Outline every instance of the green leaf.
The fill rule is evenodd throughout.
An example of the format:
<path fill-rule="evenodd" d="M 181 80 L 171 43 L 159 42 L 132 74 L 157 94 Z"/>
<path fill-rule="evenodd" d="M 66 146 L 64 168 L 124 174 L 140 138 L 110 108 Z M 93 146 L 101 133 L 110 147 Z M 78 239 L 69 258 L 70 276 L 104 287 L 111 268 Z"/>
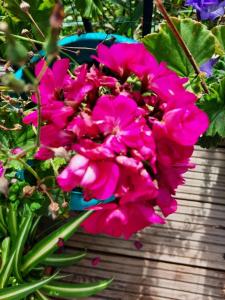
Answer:
<path fill-rule="evenodd" d="M 22 64 L 23 63 L 25 63 L 28 57 L 28 53 L 26 48 L 24 47 L 22 43 L 16 40 L 12 40 L 12 38 L 10 38 L 9 40 L 8 38 L 6 52 L 7 57 L 11 63 L 18 66 Z"/>
<path fill-rule="evenodd" d="M 6 285 L 9 279 L 13 269 L 13 264 L 15 255 L 15 251 L 14 250 L 8 258 L 8 261 L 6 262 L 4 270 L 1 272 L 0 277 L 0 300 L 2 299 L 6 300 L 5 298 L 1 298 L 1 289 L 3 289 Z"/>
<path fill-rule="evenodd" d="M 161 25 L 158 33 L 153 33 L 146 36 L 142 40 L 148 50 L 156 57 L 159 62 L 163 61 L 167 62 L 169 68 L 175 71 L 181 76 L 190 77 L 196 75 L 193 68 L 180 45 L 178 43 L 172 32 L 165 22 Z M 182 37 L 193 56 L 198 65 L 202 64 L 212 57 L 215 52 L 216 48 L 216 38 L 206 26 L 189 18 L 185 19 L 172 18 L 174 24 L 180 33 Z"/>
<path fill-rule="evenodd" d="M 57 282 L 54 282 L 50 284 L 44 286 L 43 291 L 47 293 L 49 296 L 56 297 L 70 298 L 73 299 L 77 297 L 88 297 L 102 291 L 110 285 L 112 281 L 112 279 L 108 280 L 103 280 L 96 283 L 89 283 L 73 284 Z"/>
<path fill-rule="evenodd" d="M 27 296 L 39 289 L 51 281 L 55 278 L 57 274 L 54 274 L 54 275 L 50 277 L 39 281 L 27 283 L 12 287 L 3 289 L 0 290 L 0 300 L 19 300 L 23 299 Z"/>
<path fill-rule="evenodd" d="M 2 242 L 1 249 L 1 265 L 0 274 L 1 274 L 5 267 L 9 259 L 10 249 L 10 237 L 6 237 Z"/>
<path fill-rule="evenodd" d="M 220 81 L 220 82 L 212 84 L 210 87 L 210 93 L 202 98 L 199 103 L 199 107 L 207 113 L 209 117 L 210 121 L 210 125 L 207 132 L 206 131 L 206 136 L 214 136 L 218 135 L 223 138 L 225 137 L 225 78 Z"/>
<path fill-rule="evenodd" d="M 67 240 L 67 239 L 71 237 L 79 226 L 92 212 L 93 211 L 87 211 L 79 216 L 78 218 L 73 218 L 71 219 L 65 224 L 47 236 L 42 240 L 39 242 L 25 255 L 23 264 L 21 268 L 21 271 L 25 274 L 26 274 L 35 266 L 44 260 L 48 256 L 58 249 L 57 242 L 58 244 L 59 239 Z"/>
<path fill-rule="evenodd" d="M 224 52 L 225 50 L 225 25 L 219 25 L 221 26 L 217 26 L 212 29 L 212 32 L 216 37 L 220 45 Z"/>
<path fill-rule="evenodd" d="M 81 13 L 82 17 L 89 18 L 93 17 L 94 18 L 100 15 L 102 15 L 102 11 L 103 9 L 102 4 L 100 0 L 75 0 L 76 6 L 80 13 Z"/>
<path fill-rule="evenodd" d="M 44 265 L 60 267 L 61 266 L 69 266 L 79 261 L 85 257 L 86 256 L 86 252 L 79 252 L 81 253 L 71 254 L 53 254 L 46 258 L 43 262 Z"/>
<path fill-rule="evenodd" d="M 38 291 L 40 290 L 36 291 L 36 295 L 38 300 L 50 300 L 50 298 L 49 298 L 40 291 Z"/>
<path fill-rule="evenodd" d="M 8 230 L 12 239 L 12 242 L 15 242 L 16 240 L 18 231 L 17 216 L 18 203 L 17 202 L 15 203 L 11 203 L 9 209 L 7 216 L 8 218 L 7 220 Z"/>
<path fill-rule="evenodd" d="M 14 272 L 16 276 L 17 279 L 22 282 L 22 279 L 20 271 L 21 260 L 24 248 L 32 223 L 33 217 L 33 215 L 30 211 L 26 217 L 24 217 L 24 218 L 19 231 L 18 233 L 18 237 L 17 241 L 15 245 L 15 251 L 14 268 Z"/>

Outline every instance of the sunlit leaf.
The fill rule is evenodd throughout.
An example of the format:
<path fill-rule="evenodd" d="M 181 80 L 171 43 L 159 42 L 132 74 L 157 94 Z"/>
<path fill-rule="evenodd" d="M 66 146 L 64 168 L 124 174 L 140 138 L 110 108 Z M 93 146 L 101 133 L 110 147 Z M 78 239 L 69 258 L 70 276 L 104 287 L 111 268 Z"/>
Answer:
<path fill-rule="evenodd" d="M 165 61 L 172 70 L 176 71 L 179 75 L 187 77 L 194 75 L 194 70 L 192 66 L 184 53 L 183 49 L 181 48 L 168 25 L 164 22 L 160 27 L 159 32 L 150 34 L 144 37 L 143 41 L 148 50 L 156 57 L 158 61 Z M 212 57 L 215 52 L 216 48 L 216 39 L 209 29 L 204 25 L 191 19 L 184 19 L 172 18 L 173 22 L 180 33 L 198 65 L 202 64 Z"/>

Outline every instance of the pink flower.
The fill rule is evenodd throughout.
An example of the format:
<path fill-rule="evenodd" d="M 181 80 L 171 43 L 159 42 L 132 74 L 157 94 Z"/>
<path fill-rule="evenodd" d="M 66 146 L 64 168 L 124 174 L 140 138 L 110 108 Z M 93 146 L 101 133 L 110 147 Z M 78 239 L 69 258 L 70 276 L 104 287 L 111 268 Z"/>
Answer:
<path fill-rule="evenodd" d="M 76 104 L 80 104 L 85 98 L 90 91 L 94 88 L 94 84 L 93 83 L 88 81 L 87 78 L 87 74 L 88 70 L 86 64 L 76 67 L 75 72 L 76 78 L 75 80 L 71 80 L 69 85 L 65 88 L 65 98 L 70 101 L 72 101 Z"/>
<path fill-rule="evenodd" d="M 95 137 L 98 135 L 99 131 L 98 127 L 93 121 L 91 116 L 84 112 L 82 112 L 77 116 L 68 124 L 67 129 L 68 131 L 72 131 L 78 138 L 86 137 L 84 136 L 91 137 Z"/>
<path fill-rule="evenodd" d="M 194 94 L 184 89 L 183 85 L 189 80 L 185 78 L 180 78 L 176 73 L 167 68 L 165 63 L 160 63 L 159 67 L 155 73 L 150 75 L 151 78 L 148 83 L 148 88 L 156 93 L 160 97 L 162 102 L 166 103 L 166 110 L 169 110 L 180 107 L 185 107 L 188 105 L 192 105 L 196 102 L 197 98 Z"/>
<path fill-rule="evenodd" d="M 56 148 L 61 146 L 65 146 L 71 144 L 73 141 L 73 136 L 68 132 L 62 129 L 57 128 L 55 125 L 50 124 L 41 127 L 40 137 L 41 145 L 49 147 L 54 147 Z"/>
<path fill-rule="evenodd" d="M 164 224 L 164 218 L 177 210 L 177 203 L 175 196 L 176 190 L 179 185 L 184 184 L 183 174 L 194 166 L 190 162 L 194 144 L 207 128 L 208 124 L 208 118 L 196 105 L 197 96 L 185 89 L 186 78 L 181 78 L 174 72 L 168 69 L 165 63 L 158 63 L 140 42 L 139 44 L 118 44 L 108 47 L 102 44 L 98 46 L 96 60 L 101 64 L 90 67 L 86 64 L 78 67 L 70 77 L 68 74 L 69 60 L 57 60 L 52 67 L 47 67 L 43 60 L 38 63 L 35 70 L 36 77 L 40 77 L 39 89 L 41 98 L 41 122 L 40 147 L 34 157 L 38 159 L 46 160 L 55 156 L 63 157 L 70 162 L 57 178 L 58 185 L 65 191 L 69 192 L 77 188 L 82 189 L 84 200 L 99 199 L 99 204 L 90 208 L 95 212 L 82 224 L 86 231 L 93 234 L 101 233 L 128 238 L 135 232 L 153 224 Z M 24 117 L 24 123 L 37 125 L 38 114 L 36 110 Z M 31 98 L 37 104 L 37 94 Z M 115 76 L 107 75 L 111 71 Z M 108 199 L 115 199 L 109 204 Z"/>
<path fill-rule="evenodd" d="M 4 170 L 5 172 L 4 168 L 3 163 L 4 162 L 0 161 L 0 176 L 1 178 L 4 174 Z"/>
<path fill-rule="evenodd" d="M 162 188 L 159 189 L 159 193 L 156 202 L 157 204 L 160 208 L 164 216 L 166 217 L 171 214 L 175 212 L 176 212 L 177 208 L 177 202 L 171 195 L 170 191 L 167 189 L 162 187 Z"/>
<path fill-rule="evenodd" d="M 67 73 L 69 66 L 69 60 L 67 59 L 61 59 L 56 61 L 51 68 L 48 67 L 46 61 L 42 59 L 38 63 L 35 68 L 35 75 L 37 78 L 41 78 L 39 87 L 41 102 L 43 105 L 47 104 L 52 101 L 59 100 L 63 100 L 64 98 L 63 89 L 66 85 L 66 83 L 69 77 Z M 36 94 L 33 98 L 33 102 L 37 103 L 37 97 Z"/>
<path fill-rule="evenodd" d="M 115 44 L 110 47 L 105 46 L 104 44 L 100 44 L 97 49 L 97 56 L 93 56 L 98 62 L 104 65 L 122 77 L 127 78 L 131 73 L 135 73 L 136 75 L 141 76 L 145 75 L 156 68 L 157 68 L 158 64 L 154 57 L 147 51 L 143 44 L 130 44 L 122 43 L 120 44 Z"/>
<path fill-rule="evenodd" d="M 98 208 L 88 219 L 83 222 L 82 226 L 88 233 L 95 234 L 103 233 L 109 235 L 116 237 L 124 236 L 127 240 L 133 233 L 153 224 L 163 224 L 164 220 L 158 215 L 155 212 L 151 205 L 144 202 L 136 203 L 137 202 L 129 204 L 124 205 L 112 204 L 106 204 L 98 207 Z"/>
<path fill-rule="evenodd" d="M 47 160 L 54 157 L 54 151 L 51 150 L 51 149 L 43 147 L 41 147 L 35 154 L 34 158 L 38 160 Z"/>
<path fill-rule="evenodd" d="M 95 160 L 104 160 L 108 158 L 112 158 L 115 156 L 113 150 L 108 147 L 105 145 L 96 143 L 88 139 L 81 139 L 78 144 L 74 144 L 72 148 L 74 150 L 78 153 L 90 159 Z"/>
<path fill-rule="evenodd" d="M 139 115 L 135 101 L 125 96 L 120 95 L 114 98 L 107 96 L 102 96 L 98 101 L 93 111 L 93 119 L 98 126 L 101 132 L 106 136 L 106 144 L 112 149 L 116 152 L 120 153 L 126 151 L 126 147 L 139 147 L 143 144 L 140 139 L 140 130 Z"/>
<path fill-rule="evenodd" d="M 157 198 L 158 192 L 157 188 L 152 180 L 150 175 L 148 173 L 144 168 L 136 167 L 136 169 L 132 166 L 123 163 L 123 168 L 121 168 L 119 180 L 120 184 L 117 189 L 115 196 L 120 198 L 120 202 L 121 204 L 141 202 L 148 202 Z"/>
<path fill-rule="evenodd" d="M 100 72 L 99 69 L 94 66 L 92 66 L 88 75 L 88 79 L 94 83 L 96 89 L 97 88 L 101 86 L 109 88 L 114 88 L 118 82 L 118 81 L 115 77 L 109 76 L 107 76 Z"/>
<path fill-rule="evenodd" d="M 11 152 L 12 154 L 17 155 L 23 153 L 24 151 L 22 148 L 18 147 L 11 150 Z"/>
<path fill-rule="evenodd" d="M 96 198 L 102 200 L 104 200 L 110 197 L 114 194 L 118 182 L 119 174 L 119 168 L 115 162 L 111 161 L 95 160 L 91 160 L 81 155 L 77 154 L 71 160 L 69 164 L 57 178 L 58 183 L 61 188 L 66 191 L 70 191 L 75 188 L 79 186 L 83 187 L 86 198 Z"/>
<path fill-rule="evenodd" d="M 179 144 L 184 145 L 194 145 L 197 141 L 200 135 L 204 133 L 208 127 L 209 122 L 207 115 L 195 106 L 193 105 L 186 108 L 181 108 L 172 110 L 166 113 L 163 118 L 164 123 L 168 133 L 168 136 Z"/>
<path fill-rule="evenodd" d="M 61 102 L 57 101 L 53 101 L 46 105 L 42 108 L 41 109 L 41 117 L 42 121 L 48 121 L 52 123 L 56 126 L 60 128 L 64 128 L 66 125 L 70 116 L 74 114 L 74 111 L 72 107 L 66 106 Z M 37 127 L 38 119 L 38 114 L 36 110 L 23 118 L 23 122 L 26 124 L 32 124 Z"/>
<path fill-rule="evenodd" d="M 163 166 L 170 166 L 175 164 L 176 163 L 181 162 L 189 158 L 192 154 L 194 150 L 194 146 L 186 146 L 179 144 L 169 138 L 171 137 L 169 136 L 165 126 L 160 122 L 155 122 L 154 125 L 153 132 L 156 143 L 157 159 L 159 164 Z"/>

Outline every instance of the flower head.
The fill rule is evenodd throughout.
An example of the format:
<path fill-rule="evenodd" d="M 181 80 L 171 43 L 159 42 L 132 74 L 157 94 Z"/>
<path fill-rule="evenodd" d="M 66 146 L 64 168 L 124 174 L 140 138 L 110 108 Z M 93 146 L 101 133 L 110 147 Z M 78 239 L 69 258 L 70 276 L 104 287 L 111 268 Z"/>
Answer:
<path fill-rule="evenodd" d="M 67 71 L 69 64 L 67 60 L 57 60 L 50 69 L 43 60 L 36 66 L 36 76 L 41 77 L 39 88 L 41 100 L 41 119 L 42 123 L 40 138 L 41 145 L 35 156 L 36 159 L 45 160 L 62 154 L 69 162 L 57 178 L 58 185 L 65 191 L 69 192 L 77 188 L 82 189 L 84 200 L 98 199 L 98 205 L 90 207 L 94 211 L 91 215 L 82 225 L 88 233 L 101 233 L 128 238 L 135 232 L 153 224 L 163 224 L 168 215 L 175 212 L 177 208 L 177 202 L 175 196 L 177 187 L 184 183 L 183 174 L 193 166 L 190 161 L 194 145 L 202 133 L 208 128 L 208 117 L 196 106 L 197 96 L 183 88 L 188 79 L 181 78 L 174 72 L 168 69 L 165 63 L 158 63 L 142 44 L 117 44 L 110 47 L 100 44 L 95 59 L 101 64 L 94 66 L 82 65 L 75 69 L 73 73 Z M 37 109 L 24 118 L 24 123 L 37 125 Z M 37 94 L 31 98 L 37 104 Z M 109 198 L 114 200 L 108 203 Z"/>

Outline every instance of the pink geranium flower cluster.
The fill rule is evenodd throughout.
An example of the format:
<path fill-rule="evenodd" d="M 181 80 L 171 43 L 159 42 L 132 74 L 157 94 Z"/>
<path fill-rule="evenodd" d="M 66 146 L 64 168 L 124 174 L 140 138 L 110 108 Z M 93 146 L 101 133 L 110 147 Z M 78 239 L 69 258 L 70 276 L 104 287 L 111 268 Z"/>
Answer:
<path fill-rule="evenodd" d="M 75 154 L 57 179 L 59 186 L 65 191 L 71 191 L 79 186 L 83 189 L 85 201 L 94 198 L 102 200 L 101 204 L 93 207 L 94 213 L 82 224 L 88 233 L 101 233 L 128 238 L 134 233 L 147 226 L 157 223 L 164 223 L 164 217 L 176 211 L 177 204 L 174 198 L 176 187 L 184 182 L 182 174 L 192 167 L 189 159 L 193 151 L 193 146 L 197 141 L 200 135 L 207 129 L 208 121 L 206 114 L 196 107 L 196 96 L 184 88 L 185 79 L 181 79 L 163 63 L 158 63 L 142 44 L 124 44 L 110 46 L 99 45 L 95 59 L 100 65 L 90 67 L 82 65 L 75 69 L 72 75 L 68 74 L 69 63 L 67 59 L 56 60 L 52 68 L 47 68 L 40 82 L 39 88 L 41 99 L 41 116 L 43 124 L 41 131 L 41 147 L 36 154 L 36 158 L 45 160 L 53 157 L 59 148 Z M 37 125 L 37 110 L 24 117 L 24 123 Z M 35 74 L 38 76 L 46 63 L 43 59 L 36 66 Z M 104 204 L 104 200 L 112 196 L 116 197 L 115 202 Z M 32 99 L 37 104 L 37 98 L 35 94 Z"/>

